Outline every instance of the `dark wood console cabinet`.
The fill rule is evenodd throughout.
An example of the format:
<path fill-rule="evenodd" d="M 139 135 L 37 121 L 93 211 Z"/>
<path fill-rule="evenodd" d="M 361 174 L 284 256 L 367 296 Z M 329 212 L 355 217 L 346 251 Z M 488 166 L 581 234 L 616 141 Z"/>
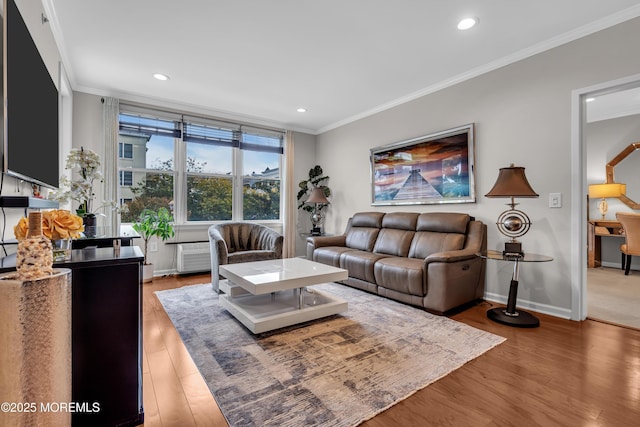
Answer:
<path fill-rule="evenodd" d="M 95 402 L 99 405 L 99 412 L 72 413 L 72 426 L 135 426 L 144 422 L 142 391 L 142 253 L 137 246 L 121 247 L 119 255 L 115 256 L 113 248 L 101 248 L 73 250 L 71 261 L 55 263 L 55 267 L 72 269 L 72 402 L 87 403 L 90 409 Z M 6 258 L 1 262 L 0 271 L 11 271 L 11 260 Z"/>

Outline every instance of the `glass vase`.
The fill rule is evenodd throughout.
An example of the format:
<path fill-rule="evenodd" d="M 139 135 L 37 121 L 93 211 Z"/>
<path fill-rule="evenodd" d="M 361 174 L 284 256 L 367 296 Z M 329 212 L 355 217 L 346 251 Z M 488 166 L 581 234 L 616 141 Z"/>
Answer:
<path fill-rule="evenodd" d="M 52 240 L 53 250 L 53 256 L 54 262 L 68 261 L 71 259 L 72 239 L 61 239 L 57 240 Z"/>

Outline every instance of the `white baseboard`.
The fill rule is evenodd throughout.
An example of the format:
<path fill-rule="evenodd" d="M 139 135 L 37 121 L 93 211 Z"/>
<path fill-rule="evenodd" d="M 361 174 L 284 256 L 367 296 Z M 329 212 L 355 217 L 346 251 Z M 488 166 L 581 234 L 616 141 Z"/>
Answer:
<path fill-rule="evenodd" d="M 569 320 L 571 319 L 571 310 L 566 308 L 559 307 L 546 304 L 542 304 L 522 299 L 517 299 L 517 307 L 521 308 L 525 310 L 529 310 Z M 507 296 L 493 293 L 485 293 L 484 299 L 488 301 L 500 303 L 506 305 L 507 301 Z"/>

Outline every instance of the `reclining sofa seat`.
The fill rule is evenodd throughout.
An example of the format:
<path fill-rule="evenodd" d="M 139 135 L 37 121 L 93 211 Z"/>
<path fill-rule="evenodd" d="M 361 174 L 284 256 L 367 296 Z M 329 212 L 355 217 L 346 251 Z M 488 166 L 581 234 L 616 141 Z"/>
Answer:
<path fill-rule="evenodd" d="M 268 227 L 258 224 L 243 222 L 227 222 L 213 225 L 208 229 L 211 257 L 212 288 L 219 293 L 219 265 L 277 259 L 282 258 L 283 236 Z"/>
<path fill-rule="evenodd" d="M 363 212 L 355 214 L 349 221 L 345 232 L 342 236 L 309 237 L 307 241 L 307 258 L 320 262 L 349 270 L 349 278 L 343 283 L 363 290 L 426 309 L 435 313 L 442 314 L 459 306 L 471 303 L 483 297 L 485 280 L 485 260 L 475 254 L 486 250 L 486 225 L 463 213 L 402 213 Z"/>

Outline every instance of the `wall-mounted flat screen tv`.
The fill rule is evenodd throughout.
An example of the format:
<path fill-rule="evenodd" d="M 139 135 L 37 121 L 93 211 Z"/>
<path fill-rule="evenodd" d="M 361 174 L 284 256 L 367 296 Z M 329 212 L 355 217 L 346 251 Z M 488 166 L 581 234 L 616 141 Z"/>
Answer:
<path fill-rule="evenodd" d="M 9 175 L 34 183 L 57 189 L 59 182 L 59 97 L 57 88 L 37 48 L 14 0 L 5 0 L 3 12 L 3 84 L 4 112 L 3 157 L 3 171 Z"/>

